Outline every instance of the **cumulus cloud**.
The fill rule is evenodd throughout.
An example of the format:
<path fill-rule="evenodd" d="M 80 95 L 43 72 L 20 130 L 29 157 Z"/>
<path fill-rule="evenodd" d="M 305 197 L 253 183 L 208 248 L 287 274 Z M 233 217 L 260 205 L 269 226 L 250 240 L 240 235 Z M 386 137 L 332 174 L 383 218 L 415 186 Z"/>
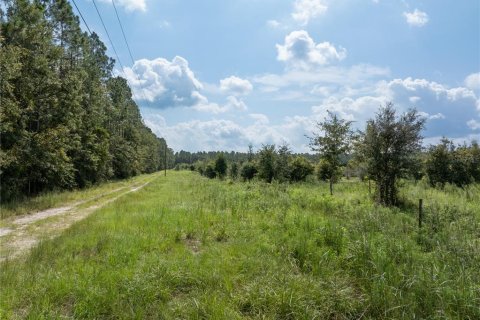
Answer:
<path fill-rule="evenodd" d="M 252 84 L 248 80 L 239 78 L 240 77 L 233 76 L 220 80 L 220 88 L 223 92 L 235 95 L 245 95 L 251 92 L 253 88 Z"/>
<path fill-rule="evenodd" d="M 363 129 L 364 122 L 373 116 L 375 112 L 380 106 L 385 104 L 388 100 L 388 98 L 384 96 L 362 96 L 357 98 L 345 97 L 343 98 L 331 97 L 324 99 L 321 104 L 312 107 L 312 112 L 317 120 L 324 120 L 322 119 L 328 116 L 327 111 L 333 112 L 342 118 L 351 121 L 355 121 L 357 128 Z"/>
<path fill-rule="evenodd" d="M 127 67 L 123 70 L 138 99 L 144 100 L 147 105 L 161 109 L 165 108 L 183 106 L 194 106 L 200 104 L 205 104 L 206 98 L 199 93 L 202 88 L 202 84 L 196 78 L 192 70 L 189 68 L 188 61 L 182 57 L 176 56 L 171 62 L 163 58 L 159 58 L 152 60 L 143 59 L 136 61 L 132 68 Z"/>
<path fill-rule="evenodd" d="M 339 47 L 338 49 L 333 45 L 328 42 L 323 42 L 316 44 L 313 39 L 309 36 L 308 32 L 304 30 L 300 30 L 298 31 L 294 31 L 287 35 L 283 45 L 276 44 L 278 56 L 277 54 L 277 59 L 286 63 L 288 67 L 292 69 L 307 70 L 342 60 L 346 57 L 346 49 Z"/>
<path fill-rule="evenodd" d="M 388 101 L 394 102 L 398 112 L 404 112 L 414 106 L 428 121 L 425 134 L 429 136 L 440 136 L 445 135 L 453 137 L 467 136 L 470 132 L 466 124 L 471 119 L 478 118 L 478 111 L 476 107 L 478 103 L 478 98 L 472 90 L 464 87 L 451 88 L 435 82 L 422 79 L 405 78 L 379 82 L 376 89 L 371 91 L 371 95 L 359 95 L 352 97 L 343 97 L 339 94 L 333 95 L 323 100 L 321 104 L 315 105 L 312 109 L 313 114 L 324 116 L 327 110 L 337 113 L 343 118 L 355 121 L 362 128 L 366 120 L 373 117 L 379 106 L 383 105 Z M 470 121 L 468 126 L 472 128 L 475 123 Z"/>
<path fill-rule="evenodd" d="M 292 14 L 293 19 L 299 23 L 304 26 L 308 24 L 310 20 L 319 16 L 323 14 L 327 11 L 328 7 L 325 0 L 296 0 L 294 4 L 294 10 Z"/>
<path fill-rule="evenodd" d="M 228 96 L 227 99 L 226 107 L 230 110 L 234 110 L 245 111 L 248 109 L 245 103 L 241 100 L 234 96 Z"/>
<path fill-rule="evenodd" d="M 296 152 L 309 152 L 308 141 L 305 137 L 315 132 L 315 123 L 324 119 L 327 115 L 327 109 L 345 119 L 354 121 L 354 127 L 364 130 L 365 121 L 375 116 L 376 111 L 388 101 L 393 101 L 399 113 L 406 112 L 412 105 L 412 97 L 420 114 L 428 120 L 425 133 L 425 144 L 435 141 L 436 137 L 447 136 L 458 141 L 469 141 L 480 128 L 480 120 L 476 106 L 477 97 L 473 91 L 464 87 L 451 88 L 445 85 L 423 79 L 406 78 L 378 82 L 375 89 L 366 94 L 361 90 L 352 90 L 361 93 L 354 96 L 345 96 L 342 88 L 329 87 L 329 96 L 315 96 L 321 101 L 312 105 L 310 114 L 287 117 L 277 123 L 272 123 L 267 115 L 259 113 L 249 113 L 246 124 L 226 119 L 216 119 L 204 121 L 192 120 L 168 126 L 160 116 L 144 114 L 147 123 L 156 134 L 166 138 L 175 149 L 200 150 L 232 150 L 245 151 L 250 142 L 258 147 L 266 143 L 280 144 L 285 141 L 293 147 Z M 228 98 L 225 106 L 210 105 L 210 109 L 230 110 L 235 108 L 228 105 Z M 240 101 L 237 97 L 231 96 L 234 102 Z"/>
<path fill-rule="evenodd" d="M 474 92 L 468 88 L 464 87 L 448 87 L 446 85 L 424 79 L 404 78 L 406 79 L 395 79 L 382 85 L 379 91 L 385 94 L 389 100 L 393 101 L 403 110 L 409 107 L 416 107 L 419 111 L 428 113 L 425 136 L 439 136 L 460 137 L 467 136 L 471 132 L 466 124 L 468 120 L 478 118 L 479 111 L 478 106 L 478 98 Z M 421 98 L 413 106 L 410 100 L 410 96 L 416 96 Z"/>
<path fill-rule="evenodd" d="M 133 11 L 141 11 L 145 12 L 146 10 L 146 1 L 144 0 L 116 0 L 115 3 L 120 6 L 124 8 L 125 10 L 130 12 Z M 111 3 L 111 0 L 101 0 L 106 3 Z"/>
<path fill-rule="evenodd" d="M 465 86 L 470 89 L 476 91 L 480 91 L 480 72 L 476 73 L 475 73 L 468 75 L 464 81 Z"/>
<path fill-rule="evenodd" d="M 280 126 L 270 125 L 267 120 L 266 116 L 258 114 L 250 115 L 253 121 L 250 125 L 241 125 L 233 121 L 224 119 L 216 119 L 204 121 L 195 120 L 178 123 L 174 125 L 168 125 L 163 117 L 157 114 L 145 115 L 145 122 L 158 136 L 165 137 L 169 144 L 176 150 L 204 151 L 215 150 L 229 150 L 246 151 L 250 143 L 257 147 L 267 143 L 281 144 L 284 141 L 302 151 L 308 151 L 301 148 L 306 146 L 303 135 L 304 129 L 303 124 L 293 121 L 286 121 Z"/>
<path fill-rule="evenodd" d="M 427 24 L 429 20 L 428 14 L 417 9 L 416 9 L 412 12 L 404 12 L 403 14 L 407 22 L 410 26 L 421 27 Z"/>

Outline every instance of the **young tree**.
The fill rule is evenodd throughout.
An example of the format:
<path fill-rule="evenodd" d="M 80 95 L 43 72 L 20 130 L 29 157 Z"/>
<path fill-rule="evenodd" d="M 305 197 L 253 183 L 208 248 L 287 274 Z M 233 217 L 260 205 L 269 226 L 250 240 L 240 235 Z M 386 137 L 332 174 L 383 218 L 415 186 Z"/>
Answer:
<path fill-rule="evenodd" d="M 230 167 L 230 172 L 229 170 L 230 176 L 233 180 L 237 179 L 238 175 L 239 167 L 238 169 L 238 164 L 235 162 L 233 162 Z"/>
<path fill-rule="evenodd" d="M 430 146 L 425 166 L 427 175 L 431 186 L 437 186 L 443 188 L 446 183 L 451 181 L 451 167 L 452 163 L 451 154 L 454 148 L 453 144 L 449 139 L 443 138 L 439 144 L 434 146 Z"/>
<path fill-rule="evenodd" d="M 251 162 L 252 160 L 253 162 L 254 156 L 253 145 L 250 143 L 248 146 L 247 161 Z"/>
<path fill-rule="evenodd" d="M 275 179 L 279 181 L 280 182 L 284 182 L 289 180 L 290 178 L 290 169 L 289 165 L 291 156 L 291 151 L 288 145 L 289 144 L 284 143 L 278 148 L 278 152 L 275 163 Z"/>
<path fill-rule="evenodd" d="M 390 102 L 380 109 L 375 118 L 367 122 L 366 130 L 361 136 L 358 150 L 366 161 L 369 174 L 376 182 L 376 188 L 377 198 L 379 202 L 387 206 L 391 206 L 397 204 L 397 189 L 396 184 L 397 180 L 407 172 L 407 170 L 415 159 L 415 155 L 420 151 L 422 138 L 420 133 L 424 127 L 425 119 L 419 116 L 416 110 L 412 109 L 397 118 L 393 103 Z"/>
<path fill-rule="evenodd" d="M 263 146 L 259 153 L 258 157 L 258 174 L 259 178 L 269 183 L 271 183 L 275 175 L 275 166 L 276 156 L 275 145 L 267 145 L 269 144 Z"/>
<path fill-rule="evenodd" d="M 220 153 L 215 161 L 215 170 L 218 175 L 220 179 L 223 179 L 225 176 L 227 172 L 227 163 L 224 155 L 222 154 L 224 153 Z"/>
<path fill-rule="evenodd" d="M 313 137 L 310 137 L 310 146 L 312 150 L 318 152 L 321 158 L 329 164 L 331 176 L 329 176 L 330 186 L 330 192 L 333 196 L 333 182 L 338 178 L 336 175 L 341 164 L 341 157 L 345 155 L 350 149 L 352 136 L 351 125 L 352 121 L 348 121 L 338 118 L 336 114 L 328 111 L 328 120 L 327 118 L 322 122 L 317 122 L 318 133 L 313 133 Z"/>

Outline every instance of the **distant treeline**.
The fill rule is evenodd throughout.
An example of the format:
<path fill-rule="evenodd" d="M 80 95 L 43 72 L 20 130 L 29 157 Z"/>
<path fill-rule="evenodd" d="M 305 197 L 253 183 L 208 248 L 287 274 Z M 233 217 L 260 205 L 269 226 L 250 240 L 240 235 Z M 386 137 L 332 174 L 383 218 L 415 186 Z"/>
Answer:
<path fill-rule="evenodd" d="M 228 162 L 245 162 L 250 158 L 253 153 L 253 147 L 249 146 L 251 152 L 221 151 L 211 151 L 207 152 L 203 151 L 197 152 L 190 152 L 182 150 L 175 153 L 175 165 L 182 164 L 193 164 L 200 161 L 208 161 L 215 160 L 221 153 Z M 318 161 L 319 157 L 317 154 L 301 153 L 296 153 L 293 155 L 302 156 L 310 161 L 314 162 Z"/>
<path fill-rule="evenodd" d="M 463 187 L 471 183 L 480 182 L 480 148 L 477 142 L 455 146 L 453 142 L 445 138 L 438 144 L 424 149 L 421 144 L 422 139 L 420 132 L 424 127 L 425 121 L 414 108 L 398 116 L 392 102 L 380 108 L 375 118 L 367 121 L 365 132 L 353 132 L 350 128 L 351 122 L 338 118 L 333 112 L 322 122 L 317 123 L 317 130 L 310 139 L 310 148 L 318 154 L 293 154 L 289 146 L 285 144 L 278 147 L 274 145 L 264 145 L 255 153 L 250 145 L 248 153 L 225 152 L 191 153 L 183 151 L 176 154 L 176 169 L 187 169 L 198 172 L 209 178 L 223 178 L 229 175 L 231 179 L 239 178 L 246 182 L 256 178 L 269 183 L 273 181 L 284 182 L 306 181 L 309 176 L 316 179 L 330 182 L 330 190 L 333 195 L 333 184 L 343 176 L 347 178 L 357 177 L 363 180 L 375 180 L 376 196 L 377 201 L 388 206 L 397 204 L 398 198 L 397 182 L 400 178 L 416 180 L 423 179 L 432 186 L 442 188 L 448 183 Z"/>
<path fill-rule="evenodd" d="M 106 47 L 95 33 L 88 34 L 80 29 L 79 21 L 67 0 L 12 0 L 4 2 L 6 11 L 0 10 L 0 86 L 1 198 L 2 202 L 22 196 L 37 194 L 44 191 L 83 187 L 112 178 L 126 178 L 142 173 L 153 172 L 163 168 L 165 150 L 173 160 L 173 152 L 167 148 L 165 140 L 157 137 L 143 123 L 138 107 L 132 98 L 132 93 L 125 79 L 112 75 L 114 60 L 106 55 Z"/>

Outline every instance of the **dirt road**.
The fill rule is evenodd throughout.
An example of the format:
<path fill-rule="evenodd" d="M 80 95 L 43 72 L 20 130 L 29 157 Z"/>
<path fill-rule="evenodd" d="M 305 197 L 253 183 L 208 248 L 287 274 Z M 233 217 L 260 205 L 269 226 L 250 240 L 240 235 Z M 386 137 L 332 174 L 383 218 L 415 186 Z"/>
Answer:
<path fill-rule="evenodd" d="M 91 198 L 82 200 L 59 207 L 41 211 L 17 217 L 7 218 L 3 222 L 4 227 L 0 227 L 0 261 L 15 258 L 26 252 L 34 246 L 41 240 L 55 237 L 76 222 L 83 219 L 96 210 L 108 204 L 129 193 L 138 191 L 152 181 L 116 189 Z"/>

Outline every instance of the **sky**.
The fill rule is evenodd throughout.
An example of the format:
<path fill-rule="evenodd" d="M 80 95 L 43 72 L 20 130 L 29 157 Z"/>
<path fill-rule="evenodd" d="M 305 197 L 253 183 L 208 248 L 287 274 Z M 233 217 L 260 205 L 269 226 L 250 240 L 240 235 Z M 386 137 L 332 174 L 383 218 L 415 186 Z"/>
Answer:
<path fill-rule="evenodd" d="M 250 143 L 254 145 L 288 143 L 295 152 L 309 152 L 308 137 L 317 131 L 316 123 L 325 119 L 328 110 L 352 122 L 355 129 L 364 130 L 366 121 L 374 117 L 380 106 L 389 101 L 394 103 L 399 113 L 415 107 L 427 120 L 423 134 L 425 146 L 438 142 L 443 135 L 459 143 L 480 140 L 480 0 L 196 0 L 114 0 L 133 56 L 132 62 L 120 29 L 111 0 L 95 0 L 121 63 L 116 64 L 116 73 L 127 78 L 146 124 L 175 150 L 199 151 L 222 150 L 246 151 Z M 76 0 L 90 28 L 99 34 L 107 46 L 111 57 L 115 55 L 91 0 Z"/>

